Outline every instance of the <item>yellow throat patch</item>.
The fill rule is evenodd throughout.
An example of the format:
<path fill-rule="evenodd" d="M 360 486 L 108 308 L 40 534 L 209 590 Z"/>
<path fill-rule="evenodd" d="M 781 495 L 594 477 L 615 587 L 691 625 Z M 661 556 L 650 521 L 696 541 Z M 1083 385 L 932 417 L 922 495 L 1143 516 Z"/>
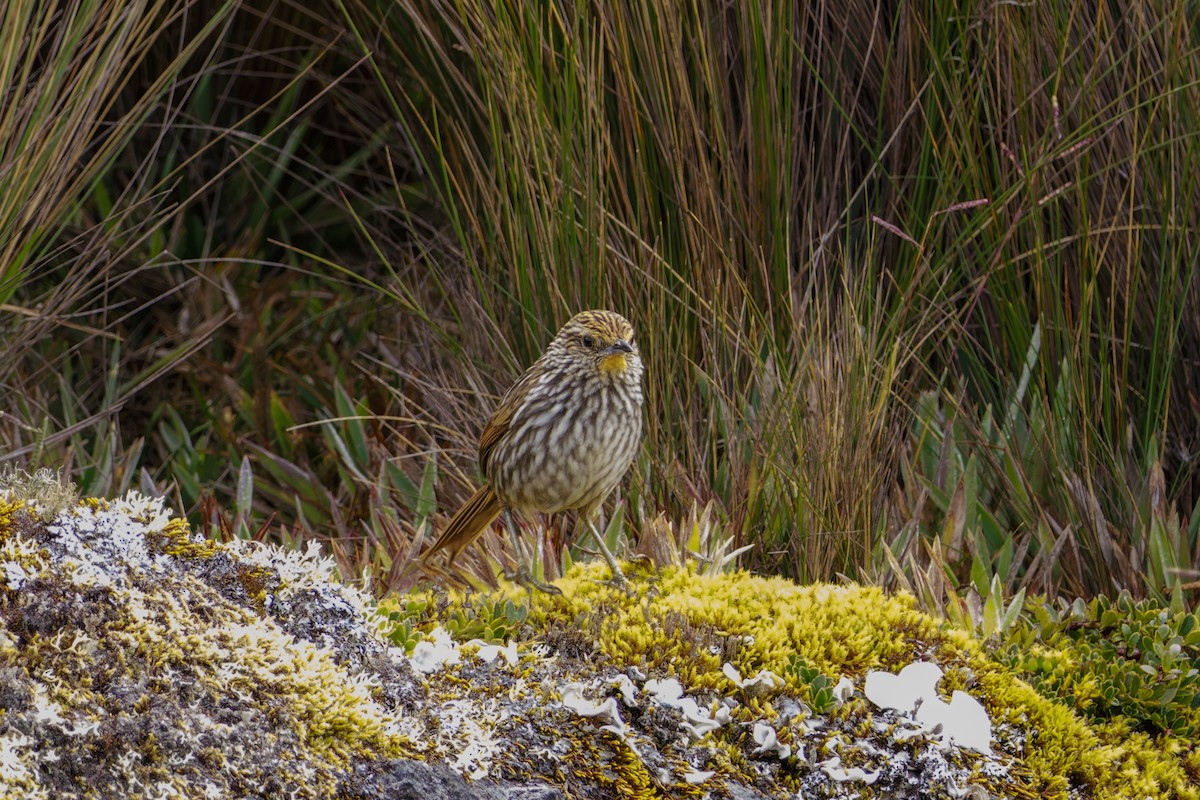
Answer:
<path fill-rule="evenodd" d="M 615 353 L 600 360 L 600 371 L 604 374 L 608 375 L 613 374 L 618 374 L 624 371 L 628 365 L 625 353 Z"/>

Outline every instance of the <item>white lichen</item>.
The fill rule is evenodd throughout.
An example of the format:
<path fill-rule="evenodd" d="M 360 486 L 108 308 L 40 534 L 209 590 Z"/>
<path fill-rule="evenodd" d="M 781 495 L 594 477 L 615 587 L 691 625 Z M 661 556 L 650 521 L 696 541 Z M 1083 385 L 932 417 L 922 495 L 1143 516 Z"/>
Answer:
<path fill-rule="evenodd" d="M 778 741 L 777 733 L 773 727 L 763 722 L 756 722 L 753 729 L 753 739 L 758 746 L 751 753 L 755 755 L 763 755 L 773 753 L 781 760 L 785 760 L 791 756 L 792 752 L 791 746 Z"/>
<path fill-rule="evenodd" d="M 564 707 L 581 716 L 591 718 L 595 718 L 605 723 L 601 729 L 609 731 L 622 740 L 626 738 L 628 727 L 621 717 L 615 698 L 609 697 L 602 702 L 597 703 L 584 696 L 585 687 L 582 683 L 572 682 L 563 687 L 561 701 Z"/>
<path fill-rule="evenodd" d="M 755 697 L 765 696 L 776 690 L 783 688 L 786 683 L 782 677 L 769 670 L 760 670 L 754 677 L 747 679 L 743 679 L 739 671 L 730 663 L 726 662 L 722 668 L 722 672 L 731 682 L 748 696 Z"/>
<path fill-rule="evenodd" d="M 730 719 L 729 709 L 721 705 L 712 711 L 701 708 L 694 698 L 684 695 L 682 686 L 678 680 L 673 678 L 647 680 L 643 688 L 653 703 L 680 711 L 682 715 L 681 728 L 692 741 L 698 741 L 706 735 L 728 723 Z"/>
<path fill-rule="evenodd" d="M 477 657 L 487 663 L 494 663 L 498 657 L 503 656 L 504 660 L 508 666 L 515 666 L 520 658 L 515 641 L 509 641 L 504 645 L 492 644 L 479 639 L 473 639 L 466 644 L 477 647 Z"/>
<path fill-rule="evenodd" d="M 447 631 L 438 626 L 428 635 L 416 644 L 409 659 L 411 667 L 420 674 L 430 674 L 448 666 L 452 666 L 461 663 L 461 658 L 458 647 L 454 642 Z"/>
<path fill-rule="evenodd" d="M 937 695 L 936 686 L 943 673 L 938 665 L 928 662 L 915 662 L 903 668 L 898 674 L 876 671 L 869 672 L 866 679 L 865 694 L 867 698 L 881 708 L 892 709 L 911 716 L 922 725 L 924 731 L 939 736 L 946 746 L 956 745 L 969 748 L 987 755 L 991 754 L 992 725 L 985 709 L 977 700 L 961 690 L 954 691 L 950 703 L 945 702 Z"/>

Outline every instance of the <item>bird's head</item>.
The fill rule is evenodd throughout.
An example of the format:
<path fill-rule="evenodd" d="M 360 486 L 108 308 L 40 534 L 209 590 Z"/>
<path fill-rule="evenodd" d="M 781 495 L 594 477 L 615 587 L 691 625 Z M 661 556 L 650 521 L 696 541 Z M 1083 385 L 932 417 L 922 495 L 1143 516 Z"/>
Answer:
<path fill-rule="evenodd" d="M 641 373 L 640 355 L 632 326 L 622 315 L 606 310 L 593 310 L 579 313 L 566 323 L 553 342 L 578 361 L 593 366 L 601 375 L 612 378 L 639 380 Z"/>

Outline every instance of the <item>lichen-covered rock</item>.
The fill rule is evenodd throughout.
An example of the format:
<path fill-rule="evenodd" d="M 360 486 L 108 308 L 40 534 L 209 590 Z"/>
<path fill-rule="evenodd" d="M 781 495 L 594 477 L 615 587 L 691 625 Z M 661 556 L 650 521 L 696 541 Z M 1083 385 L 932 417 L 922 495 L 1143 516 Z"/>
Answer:
<path fill-rule="evenodd" d="M 563 595 L 459 597 L 427 593 L 375 603 L 339 580 L 314 545 L 300 552 L 247 542 L 216 544 L 196 536 L 155 499 L 75 500 L 38 483 L 0 483 L 0 798 L 254 797 L 259 798 L 673 798 L 1198 797 L 1185 754 L 1149 739 L 1091 727 L 1061 704 L 1045 700 L 984 652 L 974 640 L 917 611 L 912 600 L 861 587 L 801 586 L 779 579 L 631 567 L 632 597 L 599 582 L 604 567 L 578 567 L 559 583 Z"/>
<path fill-rule="evenodd" d="M 435 721 L 449 708 L 454 730 L 481 729 L 491 745 L 468 765 L 491 774 L 548 776 L 585 797 L 730 797 L 747 790 L 775 798 L 1104 798 L 1108 799 L 1200 798 L 1197 745 L 1167 735 L 1151 736 L 1122 725 L 1089 723 L 1069 706 L 1040 696 L 971 636 L 921 613 L 910 596 L 889 596 L 875 587 L 799 586 L 786 580 L 737 573 L 706 576 L 691 570 L 628 568 L 635 594 L 631 597 L 603 582 L 604 565 L 579 566 L 557 584 L 563 595 L 535 595 L 518 637 L 525 642 L 512 665 L 498 658 L 484 664 L 466 648 L 453 649 L 440 635 L 420 639 L 429 702 L 423 713 Z M 382 604 L 411 631 L 438 625 L 473 631 L 512 627 L 504 599 L 468 596 Z M 887 690 L 916 664 L 925 675 L 923 689 Z M 467 754 L 477 737 L 443 742 L 448 753 Z M 462 703 L 464 688 L 474 701 Z M 515 589 L 508 600 L 525 598 Z"/>
<path fill-rule="evenodd" d="M 937 623 L 914 609 L 910 599 L 888 598 L 879 590 L 830 586 L 800 587 L 786 581 L 739 574 L 707 578 L 682 569 L 640 574 L 634 569 L 635 598 L 599 582 L 601 567 L 577 569 L 559 583 L 563 596 L 536 595 L 526 628 L 541 646 L 521 650 L 512 664 L 488 651 L 489 662 L 457 651 L 439 633 L 417 644 L 444 657 L 420 659 L 429 691 L 428 720 L 454 720 L 444 733 L 474 728 L 474 735 L 443 742 L 449 753 L 477 752 L 464 767 L 506 774 L 553 776 L 552 782 L 575 786 L 583 797 L 796 797 L 889 798 L 1037 796 L 1042 784 L 1023 763 L 1024 733 L 1013 725 L 998 726 L 996 749 L 959 747 L 940 726 L 927 727 L 913 714 L 877 707 L 862 697 L 861 679 L 870 668 L 899 668 L 920 653 L 938 653 L 958 665 L 962 640 L 945 643 Z M 495 614 L 497 605 L 462 599 L 447 604 L 409 605 L 409 623 L 466 616 Z M 818 665 L 827 675 L 853 675 L 859 680 L 832 681 L 825 714 L 814 711 L 812 673 L 795 668 L 799 662 Z M 958 666 L 953 678 L 981 696 L 985 691 Z M 472 702 L 462 703 L 463 682 L 470 687 Z"/>
<path fill-rule="evenodd" d="M 470 786 L 460 774 L 406 761 L 428 748 L 412 738 L 411 713 L 427 699 L 403 652 L 380 637 L 365 596 L 335 581 L 332 565 L 312 547 L 301 553 L 245 542 L 217 545 L 191 535 L 185 522 L 169 517 L 160 501 L 133 495 L 114 502 L 88 500 L 53 510 L 36 499 L 46 480 L 0 488 L 0 798 L 325 798 L 329 797 L 450 798 L 554 797 L 519 793 L 516 786 Z"/>

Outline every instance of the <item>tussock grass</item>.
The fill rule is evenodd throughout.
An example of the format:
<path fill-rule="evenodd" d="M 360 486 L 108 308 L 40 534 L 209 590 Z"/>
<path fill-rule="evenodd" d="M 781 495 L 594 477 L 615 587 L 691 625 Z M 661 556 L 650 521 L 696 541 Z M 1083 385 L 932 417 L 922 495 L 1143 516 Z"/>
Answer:
<path fill-rule="evenodd" d="M 1184 515 L 1195 505 L 1193 379 L 1179 345 L 1195 335 L 1195 252 L 1187 231 L 1196 188 L 1178 168 L 1195 158 L 1196 49 L 1183 5 L 1164 4 L 1155 15 L 1063 15 L 1061 9 L 990 6 L 888 10 L 865 4 L 731 8 L 544 4 L 497 12 L 485 4 L 383 6 L 348 3 L 346 9 L 436 194 L 454 244 L 448 253 L 430 251 L 427 263 L 439 287 L 428 307 L 462 309 L 509 327 L 512 346 L 471 382 L 501 389 L 572 309 L 611 304 L 637 320 L 649 367 L 649 445 L 630 499 L 650 513 L 715 498 L 732 536 L 759 544 L 749 563 L 807 578 L 839 573 L 880 576 L 882 545 L 897 547 L 899 571 L 910 575 L 930 558 L 923 545 L 961 524 L 948 500 L 932 510 L 927 496 L 954 497 L 956 467 L 910 462 L 918 397 L 944 391 L 949 413 L 969 427 L 954 456 L 976 460 L 998 523 L 956 545 L 949 569 L 963 584 L 1003 566 L 1015 583 L 1031 567 L 1050 571 L 1049 585 L 1086 593 L 1144 584 L 1146 522 L 1136 489 L 1161 467 L 1163 441 Z M 463 354 L 489 360 L 496 330 L 486 323 Z M 1194 531 L 1175 539 L 1176 568 L 1196 546 Z M 1050 562 L 1066 531 L 1070 567 Z M 477 320 L 451 309 L 452 325 L 473 329 Z M 483 410 L 472 408 L 455 429 L 471 429 Z M 1011 475 L 1013 455 L 1036 473 Z"/>

